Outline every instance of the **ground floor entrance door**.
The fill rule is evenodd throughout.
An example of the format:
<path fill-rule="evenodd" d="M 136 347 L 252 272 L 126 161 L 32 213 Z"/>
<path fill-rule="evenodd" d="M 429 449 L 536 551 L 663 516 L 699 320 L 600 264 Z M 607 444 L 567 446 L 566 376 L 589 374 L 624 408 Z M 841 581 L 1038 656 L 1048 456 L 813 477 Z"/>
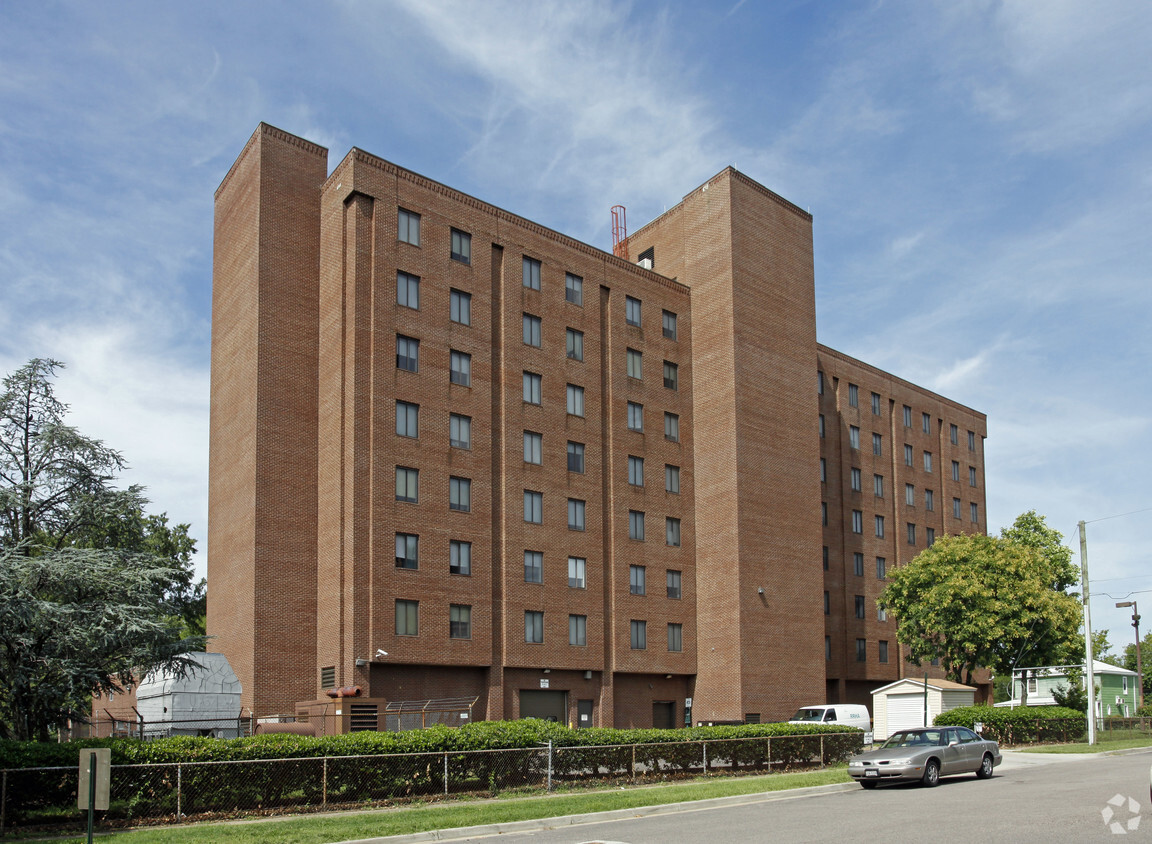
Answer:
<path fill-rule="evenodd" d="M 520 718 L 530 718 L 528 717 L 567 724 L 567 695 L 566 691 L 541 690 L 520 690 Z"/>
<path fill-rule="evenodd" d="M 653 701 L 653 728 L 658 729 L 672 729 L 676 727 L 675 716 L 675 702 L 671 701 Z"/>

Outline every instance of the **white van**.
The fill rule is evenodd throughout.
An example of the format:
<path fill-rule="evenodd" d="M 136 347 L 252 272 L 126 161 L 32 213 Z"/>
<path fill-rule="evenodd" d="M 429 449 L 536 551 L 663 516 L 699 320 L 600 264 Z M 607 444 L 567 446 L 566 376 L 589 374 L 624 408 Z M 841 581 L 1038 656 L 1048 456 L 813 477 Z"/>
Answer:
<path fill-rule="evenodd" d="M 840 725 L 860 728 L 866 732 L 871 730 L 871 720 L 866 706 L 857 704 L 838 704 L 834 705 L 819 705 L 803 707 L 796 712 L 788 723 L 793 724 L 801 724 L 820 723 L 828 725 Z"/>

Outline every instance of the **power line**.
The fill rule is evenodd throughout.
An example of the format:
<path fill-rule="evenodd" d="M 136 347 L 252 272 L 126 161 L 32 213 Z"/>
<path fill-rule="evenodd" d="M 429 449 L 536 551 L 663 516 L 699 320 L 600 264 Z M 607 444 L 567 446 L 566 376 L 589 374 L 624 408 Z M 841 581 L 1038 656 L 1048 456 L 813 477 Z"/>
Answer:
<path fill-rule="evenodd" d="M 1152 507 L 1150 507 L 1132 511 L 1098 518 L 1090 520 L 1085 520 L 1085 524 L 1088 524 L 1113 519 L 1136 514 L 1152 511 Z"/>

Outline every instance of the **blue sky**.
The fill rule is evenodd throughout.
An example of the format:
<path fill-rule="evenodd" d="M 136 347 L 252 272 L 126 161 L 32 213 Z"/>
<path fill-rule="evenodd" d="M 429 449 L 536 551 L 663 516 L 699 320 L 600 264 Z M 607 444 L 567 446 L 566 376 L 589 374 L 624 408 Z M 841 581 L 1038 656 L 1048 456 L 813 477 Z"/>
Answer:
<path fill-rule="evenodd" d="M 898 2 L 473 2 L 442 0 L 208 3 L 2 3 L 0 19 L 0 370 L 7 373 L 32 356 L 54 356 L 69 364 L 57 387 L 79 426 L 125 452 L 132 467 L 125 480 L 147 485 L 156 508 L 192 525 L 205 563 L 213 191 L 260 120 L 328 146 L 332 165 L 353 145 L 606 249 L 610 241 L 610 205 L 625 204 L 634 230 L 730 163 L 814 214 L 819 340 L 987 413 L 988 518 L 993 531 L 1034 507 L 1075 546 L 1077 520 L 1088 520 L 1094 627 L 1111 627 L 1114 645 L 1131 641 L 1126 612 L 1112 607 L 1129 593 L 1152 609 L 1152 570 L 1148 558 L 1152 344 L 1152 6 L 1146 2 Z"/>

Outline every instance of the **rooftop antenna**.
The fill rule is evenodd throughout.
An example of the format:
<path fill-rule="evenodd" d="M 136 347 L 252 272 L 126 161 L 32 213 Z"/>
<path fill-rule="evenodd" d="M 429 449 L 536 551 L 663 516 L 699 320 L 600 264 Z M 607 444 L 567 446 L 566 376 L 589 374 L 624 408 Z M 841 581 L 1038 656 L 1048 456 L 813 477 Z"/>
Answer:
<path fill-rule="evenodd" d="M 627 239 L 626 210 L 623 205 L 616 205 L 611 208 L 612 224 L 612 250 L 613 254 L 625 260 L 629 260 Z"/>

